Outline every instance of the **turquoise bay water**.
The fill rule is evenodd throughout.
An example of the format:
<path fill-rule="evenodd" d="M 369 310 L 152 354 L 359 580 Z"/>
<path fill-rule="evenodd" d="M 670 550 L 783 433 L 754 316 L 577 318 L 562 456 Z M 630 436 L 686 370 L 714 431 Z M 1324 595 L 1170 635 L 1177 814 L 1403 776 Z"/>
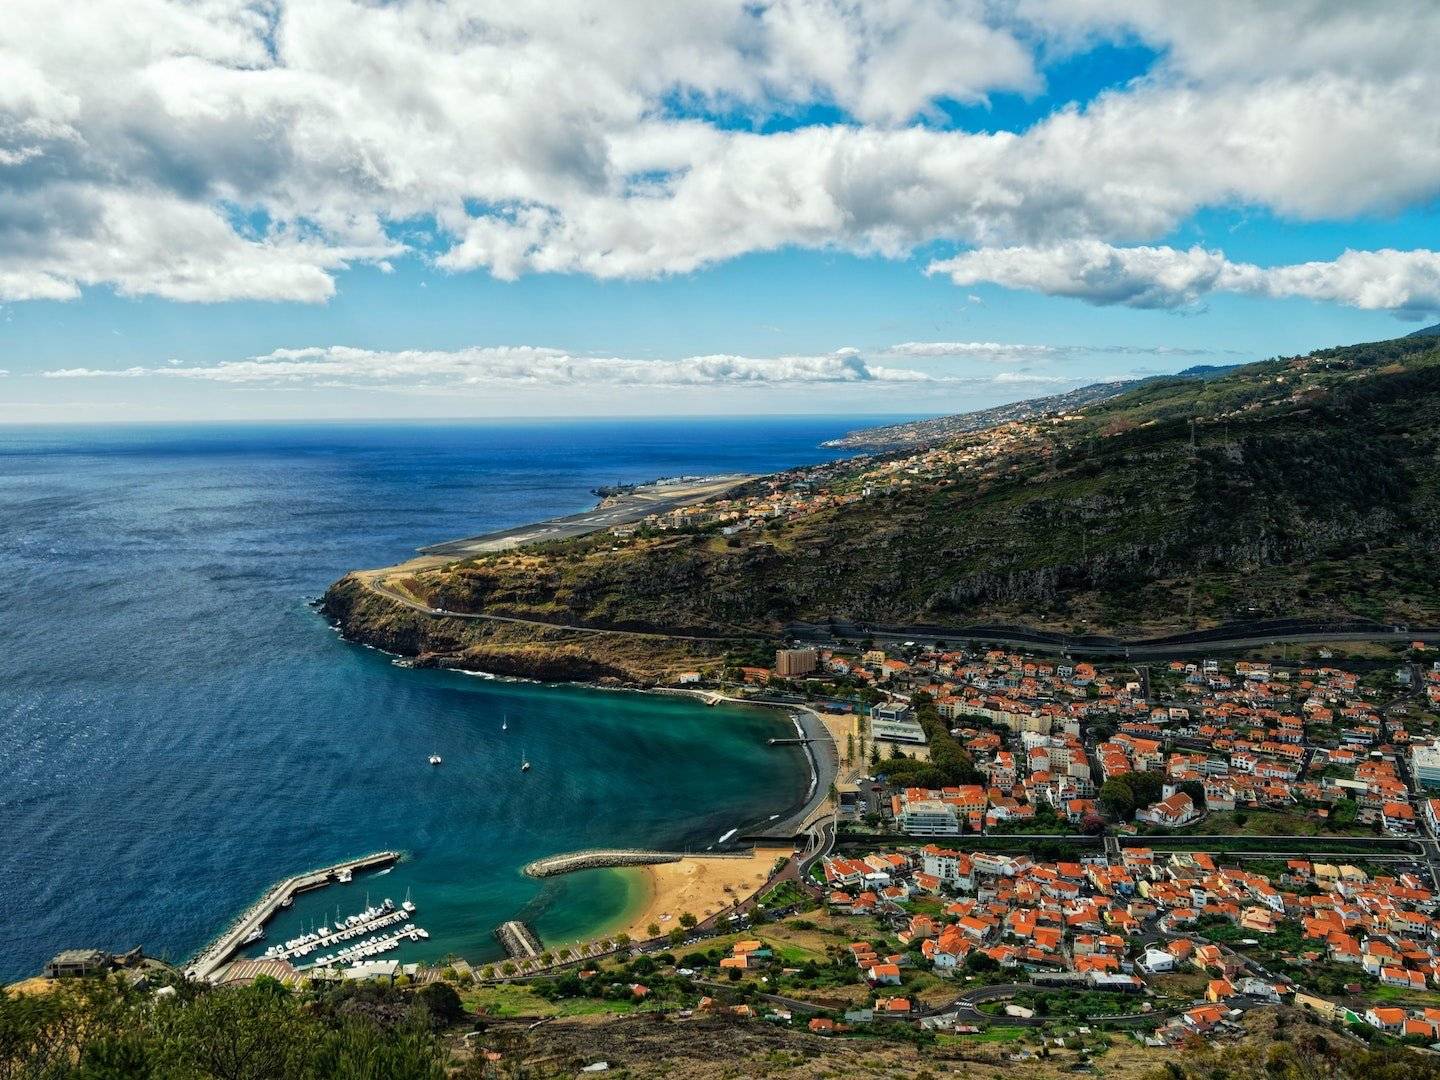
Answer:
<path fill-rule="evenodd" d="M 0 429 L 0 882 L 8 912 L 0 922 L 0 980 L 28 975 L 61 947 L 145 948 L 155 955 L 186 958 L 277 878 L 380 848 L 403 848 L 408 858 L 391 872 L 303 896 L 271 931 L 271 941 L 377 900 L 411 893 L 431 941 L 390 955 L 403 960 L 500 955 L 490 931 L 506 918 L 524 917 L 551 941 L 568 941 L 616 919 L 626 901 L 624 880 L 609 873 L 531 882 L 517 868 L 537 856 L 592 845 L 704 846 L 803 799 L 809 776 L 798 752 L 763 745 L 780 721 L 760 710 L 709 708 L 674 698 L 512 682 L 397 667 L 383 654 L 343 642 L 306 603 L 348 569 L 396 562 L 420 544 L 586 508 L 593 484 L 683 473 L 769 470 L 828 456 L 816 444 L 855 425 L 851 420 L 754 421 L 167 427 Z M 522 749 L 535 766 L 520 774 Z"/>

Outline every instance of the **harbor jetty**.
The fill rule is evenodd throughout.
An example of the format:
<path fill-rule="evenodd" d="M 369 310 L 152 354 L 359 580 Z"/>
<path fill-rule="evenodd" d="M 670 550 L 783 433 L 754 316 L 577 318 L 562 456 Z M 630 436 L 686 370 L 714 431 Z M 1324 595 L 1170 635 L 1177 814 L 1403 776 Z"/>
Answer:
<path fill-rule="evenodd" d="M 518 920 L 512 920 L 506 922 L 496 929 L 495 934 L 510 957 L 523 960 L 533 960 L 541 956 L 543 948 L 537 936 L 525 923 Z"/>
<path fill-rule="evenodd" d="M 681 853 L 638 850 L 600 849 L 591 849 L 545 857 L 525 865 L 522 870 L 525 875 L 536 878 L 544 878 L 581 870 L 614 867 L 648 865 L 677 862 L 683 857 Z"/>
<path fill-rule="evenodd" d="M 632 849 L 591 849 L 549 856 L 532 862 L 522 868 L 523 874 L 536 878 L 544 878 L 582 870 L 617 867 L 652 865 L 677 862 L 693 858 L 747 858 L 750 853 L 748 847 L 745 851 L 681 853 Z"/>
<path fill-rule="evenodd" d="M 384 867 L 396 862 L 402 857 L 398 851 L 381 851 L 289 877 L 273 886 L 255 903 L 237 918 L 223 933 L 197 954 L 186 969 L 186 975 L 192 979 L 213 981 L 250 934 L 264 925 L 293 896 L 341 880 L 342 875 Z"/>

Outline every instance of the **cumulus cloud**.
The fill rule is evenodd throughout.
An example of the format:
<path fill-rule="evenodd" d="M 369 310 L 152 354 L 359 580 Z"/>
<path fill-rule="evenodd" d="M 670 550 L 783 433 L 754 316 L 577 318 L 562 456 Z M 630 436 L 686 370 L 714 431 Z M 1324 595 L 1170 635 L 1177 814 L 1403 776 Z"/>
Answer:
<path fill-rule="evenodd" d="M 898 256 L 935 241 L 998 249 L 1087 241 L 1131 245 L 1156 240 L 1203 206 L 1248 204 L 1304 219 L 1424 204 L 1440 194 L 1440 72 L 1423 44 L 1440 38 L 1440 6 L 1394 2 L 1361 10 L 1336 3 L 1177 5 L 1137 0 L 873 0 L 673 0 L 669 3 L 487 0 L 366 2 L 362 0 L 98 0 L 73 10 L 45 0 L 11 0 L 0 36 L 0 300 L 69 299 L 88 285 L 188 301 L 329 298 L 337 271 L 356 262 L 383 264 L 415 245 L 445 271 L 483 270 L 503 278 L 548 271 L 627 279 L 688 271 L 747 253 L 792 246 Z M 1020 133 L 948 130 L 942 105 L 1042 90 L 1041 53 L 1140 37 L 1164 57 L 1153 75 L 1056 113 Z M 1175 284 L 1114 301 L 1164 304 L 1170 294 L 1206 291 L 1204 252 Z M 818 107 L 835 108 L 845 122 L 773 131 L 764 123 Z"/>
<path fill-rule="evenodd" d="M 957 286 L 991 283 L 1010 288 L 1076 298 L 1098 305 L 1119 304 L 1140 308 L 1169 308 L 1193 302 L 1205 293 L 1214 290 L 1229 266 L 1223 255 L 1196 247 L 1183 252 L 1169 247 L 1116 248 L 1101 241 L 1076 241 L 1052 247 L 1013 247 L 975 250 L 929 264 L 927 273 L 948 275 Z"/>
<path fill-rule="evenodd" d="M 235 384 L 389 386 L 420 388 L 440 386 L 458 387 L 505 384 L 540 387 L 574 386 L 731 387 L 791 384 L 917 383 L 931 381 L 924 373 L 868 363 L 856 350 L 847 348 L 821 355 L 757 358 L 729 355 L 708 355 L 666 360 L 581 356 L 557 349 L 531 346 L 475 347 L 457 350 L 414 350 L 380 351 L 338 346 L 278 350 L 262 356 L 210 364 L 154 367 L 55 369 L 43 374 L 53 379 L 161 377 Z"/>
<path fill-rule="evenodd" d="M 1412 318 L 1440 310 L 1440 253 L 1427 250 L 1349 251 L 1332 260 L 1268 267 L 1229 260 L 1223 253 L 1195 246 L 1183 251 L 1170 247 L 1117 247 L 1094 240 L 1071 242 L 1049 247 L 1015 247 L 977 250 L 931 263 L 926 272 L 946 274 L 959 286 L 988 282 L 1008 287 L 1079 299 L 1098 305 L 1122 305 L 1139 308 L 1175 308 L 1191 304 L 1210 292 L 1229 292 L 1276 298 L 1297 297 L 1338 303 L 1366 310 L 1390 310 Z"/>

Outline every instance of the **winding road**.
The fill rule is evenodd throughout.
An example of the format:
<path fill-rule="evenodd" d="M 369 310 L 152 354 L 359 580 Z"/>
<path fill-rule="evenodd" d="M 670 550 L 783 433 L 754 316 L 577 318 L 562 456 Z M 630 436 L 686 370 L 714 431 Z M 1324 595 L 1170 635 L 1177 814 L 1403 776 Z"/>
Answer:
<path fill-rule="evenodd" d="M 861 640 L 926 644 L 967 641 L 1028 649 L 1038 653 L 1138 659 L 1190 658 L 1203 651 L 1231 651 L 1293 644 L 1343 642 L 1405 643 L 1415 641 L 1440 645 L 1440 629 L 1322 624 L 1293 620 L 1258 632 L 1220 629 L 1159 638 L 1127 640 L 1059 635 L 1018 627 L 975 626 L 942 628 L 930 626 L 876 628 L 851 624 L 837 625 L 835 630 L 814 623 L 791 623 L 781 631 L 738 628 L 734 632 L 705 635 L 584 625 L 436 608 L 423 603 L 388 580 L 398 573 L 431 569 L 456 561 L 454 556 L 428 556 L 393 567 L 355 572 L 353 576 L 373 591 L 402 606 L 433 618 L 450 618 L 532 626 L 545 629 L 588 634 L 605 634 L 664 640 L 711 642 L 788 639 L 815 645 L 841 645 Z"/>

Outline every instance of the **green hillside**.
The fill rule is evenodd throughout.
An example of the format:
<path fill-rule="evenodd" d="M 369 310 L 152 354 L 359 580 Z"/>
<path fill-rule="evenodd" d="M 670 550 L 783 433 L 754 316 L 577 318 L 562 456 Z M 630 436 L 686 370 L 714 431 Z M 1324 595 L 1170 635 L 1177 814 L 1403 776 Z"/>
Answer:
<path fill-rule="evenodd" d="M 716 529 L 646 534 L 620 541 L 606 535 L 476 559 L 413 577 L 408 587 L 439 607 L 569 624 L 695 634 L 776 633 L 789 621 L 962 624 L 1004 622 L 1129 636 L 1192 629 L 1244 618 L 1347 616 L 1440 624 L 1440 491 L 1435 472 L 1440 420 L 1440 341 L 1415 336 L 1251 365 L 1214 379 L 1153 380 L 1063 422 L 1023 423 L 958 437 L 947 448 L 970 462 L 960 466 L 895 456 L 855 460 L 825 480 L 828 492 L 871 490 L 863 499 L 724 537 Z M 877 469 L 904 470 L 905 483 L 876 484 Z"/>

